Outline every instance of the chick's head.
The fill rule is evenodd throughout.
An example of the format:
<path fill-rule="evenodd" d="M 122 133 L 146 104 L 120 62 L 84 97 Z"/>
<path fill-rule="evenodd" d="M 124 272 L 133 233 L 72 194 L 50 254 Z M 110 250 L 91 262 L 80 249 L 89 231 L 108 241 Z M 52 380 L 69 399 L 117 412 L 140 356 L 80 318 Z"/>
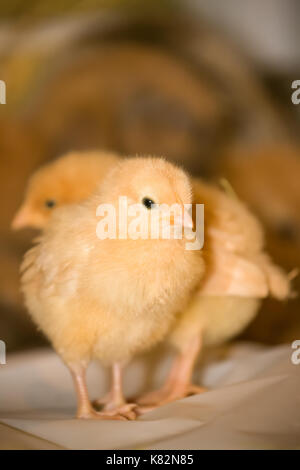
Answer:
<path fill-rule="evenodd" d="M 127 212 L 127 222 L 131 222 L 134 218 L 141 223 L 148 222 L 147 228 L 149 233 L 151 229 L 151 223 L 169 223 L 170 227 L 193 228 L 192 218 L 183 206 L 192 203 L 192 193 L 190 181 L 185 172 L 179 168 L 161 158 L 143 157 L 127 159 L 119 163 L 107 176 L 101 188 L 100 198 L 102 203 L 110 204 L 119 209 L 124 202 Z M 120 212 L 116 212 L 118 228 L 120 226 Z"/>
<path fill-rule="evenodd" d="M 64 155 L 56 160 L 45 165 L 36 171 L 31 177 L 28 183 L 24 201 L 15 216 L 12 223 L 12 229 L 30 228 L 43 229 L 47 224 L 52 214 L 56 208 L 65 205 L 79 202 L 87 198 L 94 190 L 108 170 L 118 161 L 118 156 L 112 153 L 106 152 L 91 152 L 74 152 Z"/>

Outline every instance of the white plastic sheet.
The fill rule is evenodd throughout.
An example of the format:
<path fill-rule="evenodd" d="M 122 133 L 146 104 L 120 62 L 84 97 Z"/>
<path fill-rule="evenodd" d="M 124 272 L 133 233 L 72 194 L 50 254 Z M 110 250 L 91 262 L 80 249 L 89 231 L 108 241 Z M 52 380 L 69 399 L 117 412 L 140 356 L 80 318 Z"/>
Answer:
<path fill-rule="evenodd" d="M 300 365 L 293 364 L 291 360 L 292 350 L 290 345 L 270 348 L 246 344 L 240 344 L 208 354 L 195 373 L 196 381 L 209 387 L 210 391 L 200 395 L 187 398 L 160 408 L 147 414 L 135 421 L 87 421 L 74 419 L 75 407 L 75 397 L 69 372 L 53 352 L 46 349 L 9 357 L 6 365 L 0 366 L 0 449 L 14 448 L 18 449 L 290 449 L 300 449 Z M 128 368 L 125 374 L 125 392 L 129 397 L 161 383 L 170 363 L 170 354 L 160 351 L 136 360 Z M 108 374 L 97 363 L 89 368 L 88 382 L 91 399 L 106 393 L 108 386 Z"/>

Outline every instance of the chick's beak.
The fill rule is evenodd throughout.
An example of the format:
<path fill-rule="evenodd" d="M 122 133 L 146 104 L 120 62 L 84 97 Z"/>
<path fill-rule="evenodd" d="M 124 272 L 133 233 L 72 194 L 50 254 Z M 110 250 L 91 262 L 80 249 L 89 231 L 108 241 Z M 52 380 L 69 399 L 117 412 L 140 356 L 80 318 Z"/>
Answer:
<path fill-rule="evenodd" d="M 14 230 L 18 230 L 24 228 L 30 227 L 34 227 L 36 224 L 34 223 L 32 211 L 25 206 L 21 206 L 21 207 L 16 214 L 12 222 L 11 227 Z"/>
<path fill-rule="evenodd" d="M 176 214 L 174 215 L 173 220 L 171 218 L 171 224 L 175 226 L 183 227 L 189 229 L 193 229 L 193 221 L 191 216 L 183 207 L 182 213 Z"/>

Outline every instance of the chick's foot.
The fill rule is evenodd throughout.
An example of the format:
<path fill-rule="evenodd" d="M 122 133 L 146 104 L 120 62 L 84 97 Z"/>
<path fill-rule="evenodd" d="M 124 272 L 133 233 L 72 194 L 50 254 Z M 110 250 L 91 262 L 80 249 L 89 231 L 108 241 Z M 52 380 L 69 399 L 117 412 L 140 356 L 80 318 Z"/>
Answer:
<path fill-rule="evenodd" d="M 105 407 L 100 413 L 93 408 L 88 396 L 87 386 L 86 385 L 85 370 L 86 368 L 79 364 L 69 366 L 74 383 L 78 401 L 77 414 L 77 418 L 84 419 L 113 420 L 131 420 L 136 418 L 136 414 L 131 409 L 137 405 L 126 404 L 124 399 L 121 395 L 113 398 L 115 398 L 114 401 L 110 400 Z"/>
<path fill-rule="evenodd" d="M 192 374 L 197 356 L 201 348 L 201 336 L 200 334 L 193 337 L 183 350 L 178 354 L 174 361 L 167 379 L 161 389 L 145 394 L 136 401 L 142 407 L 146 406 L 155 407 L 163 405 L 179 399 L 181 399 L 194 394 L 202 393 L 207 390 L 203 387 L 192 384 Z"/>
<path fill-rule="evenodd" d="M 109 416 L 122 415 L 125 419 L 130 420 L 134 420 L 137 418 L 137 414 L 135 410 L 137 406 L 135 403 L 126 403 L 115 406 L 110 403 L 109 403 L 103 408 L 103 413 Z"/>
<path fill-rule="evenodd" d="M 134 409 L 138 406 L 134 403 L 116 403 L 110 399 L 108 394 L 104 397 L 93 401 L 93 405 L 97 410 L 100 409 L 102 413 L 104 413 L 108 416 L 114 416 L 115 414 L 124 416 L 127 420 L 132 420 L 136 419 L 137 415 Z"/>
<path fill-rule="evenodd" d="M 122 368 L 121 364 L 116 362 L 112 366 L 112 383 L 111 390 L 103 397 L 97 400 L 93 401 L 93 405 L 109 416 L 119 415 L 124 416 L 127 420 L 132 420 L 136 419 L 137 415 L 135 409 L 137 405 L 134 403 L 127 403 L 124 397 L 122 389 Z"/>
<path fill-rule="evenodd" d="M 140 414 L 146 411 L 149 411 L 154 408 L 189 396 L 202 393 L 208 390 L 204 387 L 192 384 L 184 385 L 179 384 L 170 388 L 162 388 L 156 391 L 150 392 L 144 395 L 137 399 L 137 403 L 139 406 L 138 410 L 139 414 Z"/>

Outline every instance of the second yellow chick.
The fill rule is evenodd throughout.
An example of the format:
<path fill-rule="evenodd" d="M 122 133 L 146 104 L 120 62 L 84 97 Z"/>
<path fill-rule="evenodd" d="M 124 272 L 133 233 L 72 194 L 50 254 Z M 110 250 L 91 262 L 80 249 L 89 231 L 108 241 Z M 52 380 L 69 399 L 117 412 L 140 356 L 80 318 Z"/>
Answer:
<path fill-rule="evenodd" d="M 270 295 L 280 300 L 290 297 L 290 279 L 282 270 L 274 265 L 264 251 L 264 241 L 262 229 L 258 221 L 236 197 L 200 180 L 193 180 L 194 203 L 204 203 L 205 211 L 205 236 L 203 254 L 206 269 L 205 274 L 187 307 L 182 312 L 167 340 L 178 352 L 168 377 L 161 389 L 146 394 L 137 401 L 140 405 L 158 406 L 191 394 L 204 392 L 205 388 L 192 384 L 192 375 L 196 359 L 204 346 L 212 346 L 225 342 L 240 333 L 257 314 L 262 299 Z"/>

